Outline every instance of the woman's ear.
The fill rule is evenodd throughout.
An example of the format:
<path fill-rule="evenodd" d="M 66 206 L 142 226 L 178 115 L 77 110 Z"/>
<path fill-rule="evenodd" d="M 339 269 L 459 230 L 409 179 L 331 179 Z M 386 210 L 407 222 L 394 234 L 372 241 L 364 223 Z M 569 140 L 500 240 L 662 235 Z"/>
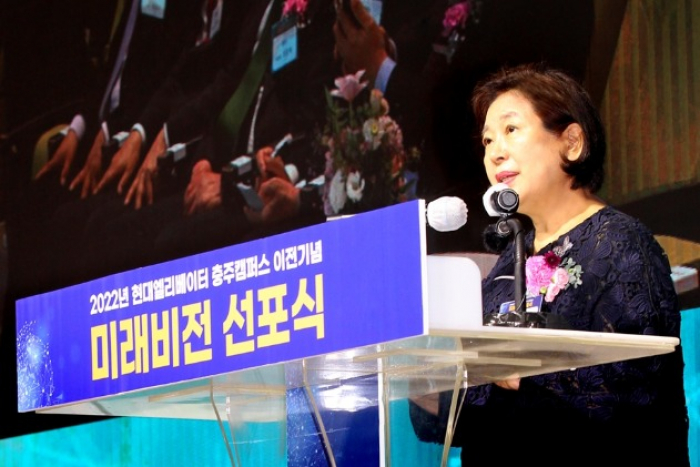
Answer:
<path fill-rule="evenodd" d="M 577 123 L 571 123 L 564 131 L 562 135 L 565 145 L 565 155 L 567 160 L 571 162 L 577 161 L 583 153 L 585 139 L 582 127 Z"/>

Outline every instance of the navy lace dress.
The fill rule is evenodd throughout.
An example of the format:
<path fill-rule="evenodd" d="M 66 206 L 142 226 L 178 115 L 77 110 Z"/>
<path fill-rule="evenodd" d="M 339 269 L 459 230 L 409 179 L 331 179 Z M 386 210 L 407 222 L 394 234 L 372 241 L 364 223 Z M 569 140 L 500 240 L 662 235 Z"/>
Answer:
<path fill-rule="evenodd" d="M 510 462 L 525 463 L 531 461 L 538 465 L 592 465 L 689 466 L 687 442 L 688 425 L 683 386 L 682 352 L 680 346 L 675 353 L 522 378 L 519 391 L 508 391 L 493 385 L 476 386 L 467 390 L 466 401 L 458 422 L 453 446 L 462 446 L 463 465 L 505 465 Z M 580 266 L 579 282 L 561 290 L 548 302 L 544 301 L 544 309 L 568 329 L 680 337 L 680 313 L 667 258 L 649 230 L 638 221 L 610 207 L 605 207 L 556 241 L 535 254 L 545 256 L 557 252 L 562 263 Z M 514 273 L 513 244 L 509 244 L 483 284 L 484 313 L 496 312 L 502 303 L 513 299 L 513 281 L 493 279 Z M 411 404 L 411 417 L 419 438 L 440 443 L 444 431 L 450 394 L 441 394 L 440 414 L 434 418 Z M 535 232 L 529 232 L 525 240 L 531 251 Z"/>

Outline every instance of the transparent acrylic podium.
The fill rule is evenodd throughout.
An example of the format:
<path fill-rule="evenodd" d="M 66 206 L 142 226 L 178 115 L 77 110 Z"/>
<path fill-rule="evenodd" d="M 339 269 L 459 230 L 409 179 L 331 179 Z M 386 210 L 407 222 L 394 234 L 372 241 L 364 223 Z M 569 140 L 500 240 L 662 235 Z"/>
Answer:
<path fill-rule="evenodd" d="M 673 352 L 679 341 L 675 338 L 543 329 L 482 327 L 481 277 L 492 257 L 466 254 L 425 255 L 423 203 L 331 222 L 320 235 L 326 246 L 335 241 L 342 246 L 371 230 L 360 223 L 366 215 L 372 223 L 387 222 L 376 230 L 378 246 L 351 253 L 367 264 L 364 270 L 370 277 L 376 267 L 380 275 L 400 278 L 399 283 L 381 287 L 382 297 L 354 286 L 342 288 L 326 301 L 326 339 L 344 340 L 345 335 L 372 335 L 360 345 L 336 345 L 332 351 L 317 351 L 313 343 L 323 344 L 323 340 L 311 340 L 311 345 L 301 357 L 281 345 L 267 363 L 227 371 L 213 370 L 203 378 L 173 378 L 163 384 L 145 384 L 141 387 L 123 389 L 117 383 L 97 397 L 76 396 L 75 400 L 63 400 L 24 409 L 44 413 L 52 413 L 215 420 L 220 424 L 222 436 L 232 465 L 379 465 L 446 465 L 451 435 L 449 428 L 443 446 L 412 441 L 417 450 L 426 449 L 425 458 L 407 447 L 408 438 L 416 438 L 408 417 L 407 400 L 451 390 L 455 396 L 460 388 L 488 383 L 516 375 L 523 377 L 568 369 Z M 72 293 L 64 306 L 61 298 L 39 297 L 18 305 L 18 323 L 40 321 L 44 308 L 51 308 L 53 315 L 77 301 Z M 417 272 L 392 266 L 405 258 L 399 250 L 394 256 L 384 257 L 384 250 L 392 250 L 397 237 L 409 235 L 403 221 L 416 224 Z M 94 390 L 94 378 L 81 382 L 72 368 L 67 375 L 56 375 L 55 386 L 65 379 Z M 417 319 L 419 330 L 397 335 L 389 325 Z M 456 423 L 457 398 L 453 397 L 450 427 Z M 328 266 L 326 294 L 331 294 L 332 267 Z M 70 309 L 62 322 L 74 322 Z M 416 291 L 418 299 L 400 300 Z M 221 443 L 212 439 L 212 448 L 221 448 Z M 409 284 L 418 284 L 419 291 L 409 290 Z M 407 278 L 413 274 L 419 279 L 413 283 Z M 73 340 L 84 331 L 73 331 Z M 409 462 L 420 456 L 421 464 Z M 111 288 L 111 282 L 97 285 Z M 336 331 L 332 318 L 339 320 Z M 217 258 L 227 253 L 217 252 Z"/>
<path fill-rule="evenodd" d="M 208 377 L 41 409 L 36 412 L 218 420 L 232 465 L 260 465 L 248 459 L 265 459 L 265 465 L 284 465 L 297 455 L 290 446 L 301 446 L 299 456 L 312 456 L 323 461 L 306 461 L 304 465 L 358 465 L 350 455 L 376 456 L 374 465 L 405 465 L 405 437 L 412 434 L 407 422 L 407 399 L 445 391 L 497 381 L 516 374 L 522 377 L 580 367 L 672 352 L 679 342 L 674 338 L 542 329 L 494 328 L 482 326 L 480 282 L 483 258 L 478 255 L 457 254 L 426 257 L 426 327 L 422 335 L 373 343 L 340 351 L 287 360 L 281 354 L 279 362 Z M 399 303 L 384 310 L 392 320 L 403 320 L 404 307 Z M 439 447 L 439 455 L 431 457 L 435 465 L 445 465 L 448 449 Z M 347 304 L 349 310 L 362 306 L 369 297 Z M 456 401 L 454 397 L 451 416 L 454 424 Z M 358 324 L 348 319 L 348 328 Z M 450 442 L 448 430 L 445 446 Z"/>

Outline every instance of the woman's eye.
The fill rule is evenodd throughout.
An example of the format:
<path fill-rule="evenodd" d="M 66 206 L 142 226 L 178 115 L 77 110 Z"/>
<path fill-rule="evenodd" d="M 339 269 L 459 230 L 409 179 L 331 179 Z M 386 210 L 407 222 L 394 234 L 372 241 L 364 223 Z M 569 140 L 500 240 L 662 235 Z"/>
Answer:
<path fill-rule="evenodd" d="M 510 126 L 510 125 L 506 127 L 506 131 L 507 133 L 511 133 L 515 131 L 517 129 L 513 126 Z"/>
<path fill-rule="evenodd" d="M 485 147 L 492 142 L 492 140 L 488 138 L 484 138 L 482 141 L 482 145 Z"/>

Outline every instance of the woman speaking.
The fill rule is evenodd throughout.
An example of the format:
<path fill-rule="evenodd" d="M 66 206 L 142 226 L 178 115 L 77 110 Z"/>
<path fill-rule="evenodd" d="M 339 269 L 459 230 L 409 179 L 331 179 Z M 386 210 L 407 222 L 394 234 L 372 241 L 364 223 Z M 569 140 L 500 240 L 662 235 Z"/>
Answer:
<path fill-rule="evenodd" d="M 606 141 L 599 115 L 585 90 L 565 73 L 539 65 L 527 65 L 502 70 L 480 84 L 473 93 L 472 105 L 482 136 L 485 169 L 491 184 L 504 183 L 519 195 L 518 213 L 528 217 L 533 225 L 525 234 L 527 257 L 525 269 L 527 295 L 539 297 L 540 311 L 561 326 L 572 330 L 680 337 L 680 314 L 667 257 L 651 233 L 641 222 L 607 205 L 594 194 L 602 185 Z M 688 424 L 683 385 L 683 364 L 680 346 L 675 353 L 504 381 L 468 388 L 456 428 L 453 446 L 461 446 L 463 465 L 562 465 L 601 466 L 643 465 L 688 466 Z M 515 274 L 514 244 L 511 240 L 502 251 L 496 265 L 482 283 L 484 316 L 496 315 L 503 304 L 514 299 L 514 282 L 497 278 Z M 418 401 L 411 404 L 411 417 L 418 436 L 425 441 L 443 441 L 451 393 L 442 393 L 436 414 Z"/>

